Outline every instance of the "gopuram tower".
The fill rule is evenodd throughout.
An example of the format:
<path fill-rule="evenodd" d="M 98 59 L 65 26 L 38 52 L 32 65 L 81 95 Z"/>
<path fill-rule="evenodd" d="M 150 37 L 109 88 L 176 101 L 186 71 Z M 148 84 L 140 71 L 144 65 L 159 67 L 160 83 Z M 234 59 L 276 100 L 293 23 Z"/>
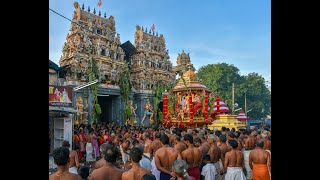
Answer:
<path fill-rule="evenodd" d="M 120 35 L 116 33 L 114 16 L 107 17 L 105 12 L 103 17 L 101 17 L 101 11 L 97 13 L 95 9 L 93 9 L 93 13 L 90 13 L 90 8 L 89 6 L 86 12 L 83 4 L 81 9 L 79 5 L 76 1 L 74 4 L 75 9 L 71 25 L 71 29 L 67 36 L 62 52 L 62 55 L 60 59 L 60 66 L 69 65 L 66 76 L 66 85 L 79 85 L 88 81 L 89 54 L 92 54 L 97 63 L 99 75 L 99 81 L 103 82 L 110 79 L 116 86 L 119 81 L 119 73 L 124 63 L 125 54 L 123 50 L 120 46 Z"/>
<path fill-rule="evenodd" d="M 162 86 L 167 88 L 168 91 L 174 84 L 176 75 L 173 70 L 172 64 L 167 50 L 164 36 L 155 32 L 139 26 L 137 24 L 136 29 L 134 36 L 134 43 L 135 53 L 131 56 L 129 61 L 131 81 L 135 92 L 134 97 L 138 105 L 136 110 L 138 123 L 144 120 L 144 125 L 149 126 L 149 120 L 145 113 L 148 100 L 153 105 L 154 95 L 156 90 L 156 86 L 158 82 L 162 82 Z M 155 109 L 159 107 L 152 107 Z"/>
<path fill-rule="evenodd" d="M 158 116 L 152 113 L 157 110 L 154 101 L 157 83 L 162 82 L 163 88 L 171 89 L 175 84 L 176 72 L 172 65 L 166 46 L 165 39 L 163 35 L 137 25 L 134 37 L 134 45 L 129 41 L 121 45 L 120 36 L 116 31 L 114 16 L 107 17 L 106 13 L 102 14 L 94 9 L 91 11 L 89 6 L 85 11 L 84 5 L 80 6 L 76 1 L 73 6 L 75 7 L 70 29 L 63 47 L 62 54 L 59 62 L 61 66 L 65 66 L 65 79 L 64 86 L 80 86 L 80 90 L 76 90 L 73 94 L 73 103 L 76 109 L 80 111 L 78 116 L 79 122 L 91 122 L 92 112 L 94 110 L 93 91 L 88 84 L 82 87 L 81 85 L 89 83 L 89 76 L 93 66 L 91 62 L 95 62 L 97 66 L 98 77 L 97 90 L 94 90 L 94 94 L 97 95 L 98 102 L 101 108 L 101 114 L 98 120 L 109 123 L 114 122 L 122 124 L 127 121 L 124 118 L 125 106 L 123 103 L 122 91 L 119 85 L 120 76 L 127 62 L 130 75 L 130 81 L 132 85 L 132 92 L 130 95 L 130 109 L 132 115 L 134 114 L 133 122 L 137 122 L 138 126 L 144 119 L 144 125 L 149 126 L 149 120 Z"/>
<path fill-rule="evenodd" d="M 79 86 L 89 82 L 89 77 L 92 65 L 91 56 L 96 64 L 98 73 L 97 94 L 102 113 L 98 121 L 113 122 L 111 121 L 123 122 L 123 106 L 120 87 L 119 86 L 120 75 L 125 64 L 125 52 L 120 46 L 120 35 L 116 32 L 114 16 L 109 16 L 108 19 L 105 12 L 102 16 L 100 11 L 96 12 L 95 7 L 91 13 L 90 6 L 85 10 L 84 3 L 81 8 L 77 2 L 74 2 L 74 9 L 75 8 L 69 33 L 67 35 L 59 62 L 61 66 L 66 66 L 66 70 L 64 86 Z M 76 118 L 81 122 L 91 123 L 91 120 L 93 108 L 93 95 L 90 86 L 74 91 L 73 99 L 73 103 L 76 109 L 80 111 Z M 107 85 L 106 81 L 112 83 Z"/>
<path fill-rule="evenodd" d="M 187 66 L 187 65 L 191 65 L 192 66 L 190 67 L 192 71 L 195 71 L 195 69 L 193 65 L 194 64 L 191 64 L 190 55 L 185 53 L 184 51 L 184 49 L 180 55 L 180 53 L 178 54 L 176 62 L 177 66 L 174 67 L 174 69 L 175 73 L 180 75 L 181 76 L 187 71 L 189 70 Z"/>
<path fill-rule="evenodd" d="M 138 92 L 151 92 L 158 81 L 161 81 L 165 84 L 169 85 L 173 85 L 175 81 L 175 75 L 172 70 L 172 64 L 166 48 L 165 39 L 162 34 L 158 35 L 158 33 L 151 32 L 151 30 L 148 32 L 147 28 L 144 28 L 137 25 L 134 37 L 134 45 L 136 49 L 135 54 L 131 57 L 130 62 L 131 68 L 130 72 L 134 89 Z"/>

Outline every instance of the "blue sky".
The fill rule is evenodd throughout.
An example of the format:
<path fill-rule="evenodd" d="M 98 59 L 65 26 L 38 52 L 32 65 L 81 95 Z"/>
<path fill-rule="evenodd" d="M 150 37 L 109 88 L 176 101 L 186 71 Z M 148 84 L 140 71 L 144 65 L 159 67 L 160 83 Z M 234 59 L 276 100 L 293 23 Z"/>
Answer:
<path fill-rule="evenodd" d="M 85 10 L 89 5 L 92 13 L 94 7 L 101 11 L 102 15 L 106 12 L 108 18 L 111 14 L 115 17 L 116 27 L 116 31 L 120 34 L 121 44 L 129 40 L 133 43 L 135 27 L 138 24 L 149 30 L 154 23 L 156 32 L 163 34 L 166 39 L 166 43 L 172 63 L 175 65 L 177 56 L 184 49 L 185 53 L 190 53 L 191 61 L 197 69 L 204 65 L 224 62 L 235 66 L 240 69 L 240 74 L 244 75 L 255 71 L 269 81 L 271 77 L 271 4 L 270 0 L 204 0 L 197 1 L 193 0 L 102 0 L 102 5 L 99 9 L 97 6 L 99 0 L 78 0 L 80 6 L 85 3 Z M 71 25 L 70 21 L 66 20 L 50 11 L 49 12 L 49 59 L 58 64 L 62 52 L 62 48 Z M 76 0 L 49 0 L 49 8 L 54 10 L 71 19 L 73 14 L 74 9 L 73 4 Z"/>

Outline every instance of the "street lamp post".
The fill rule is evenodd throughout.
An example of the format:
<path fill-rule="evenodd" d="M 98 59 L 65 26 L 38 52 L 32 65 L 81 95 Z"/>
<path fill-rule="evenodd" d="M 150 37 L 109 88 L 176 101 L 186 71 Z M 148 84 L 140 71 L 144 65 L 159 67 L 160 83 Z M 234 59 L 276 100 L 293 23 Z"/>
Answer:
<path fill-rule="evenodd" d="M 232 83 L 232 115 L 234 112 L 234 106 L 235 108 L 234 99 L 234 83 Z"/>
<path fill-rule="evenodd" d="M 248 126 L 248 121 L 249 115 L 248 117 L 247 113 L 253 110 L 251 109 L 247 111 L 246 114 L 247 118 L 246 123 Z"/>

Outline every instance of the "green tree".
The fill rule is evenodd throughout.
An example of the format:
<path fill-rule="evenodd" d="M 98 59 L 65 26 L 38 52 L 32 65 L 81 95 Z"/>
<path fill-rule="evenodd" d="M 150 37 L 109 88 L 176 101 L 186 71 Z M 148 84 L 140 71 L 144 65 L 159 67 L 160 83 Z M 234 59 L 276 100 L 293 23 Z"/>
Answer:
<path fill-rule="evenodd" d="M 245 81 L 242 85 L 243 89 L 246 93 L 247 105 L 247 110 L 253 109 L 248 114 L 249 117 L 254 119 L 258 119 L 263 118 L 270 114 L 271 112 L 271 94 L 269 90 L 265 85 L 266 81 L 265 80 L 262 76 L 257 73 L 251 73 L 246 76 L 245 77 Z"/>
<path fill-rule="evenodd" d="M 216 64 L 209 64 L 205 66 L 200 67 L 197 74 L 198 77 L 204 85 L 205 85 L 215 93 L 219 95 L 222 100 L 223 101 L 228 104 L 228 105 L 231 110 L 232 106 L 232 84 L 233 82 L 236 86 L 242 83 L 244 79 L 240 76 L 239 71 L 239 69 L 233 65 L 231 65 L 224 63 L 220 63 Z M 236 88 L 235 89 L 235 103 L 237 98 L 239 98 L 239 94 L 237 93 L 241 90 Z"/>
<path fill-rule="evenodd" d="M 265 85 L 265 79 L 257 73 L 251 73 L 245 76 L 241 76 L 239 73 L 239 69 L 233 65 L 231 65 L 224 63 L 219 64 L 209 64 L 205 66 L 200 67 L 197 74 L 198 78 L 202 80 L 202 84 L 206 85 L 210 89 L 215 93 L 219 95 L 222 100 L 223 101 L 228 104 L 229 108 L 232 109 L 232 83 L 234 83 L 235 91 L 235 100 L 234 102 L 238 104 L 237 108 L 241 108 L 245 111 L 245 95 L 246 93 L 247 105 L 247 110 L 253 109 L 248 113 L 249 118 L 258 119 L 262 118 L 271 113 L 271 94 L 269 90 Z M 239 112 L 235 112 L 236 115 Z"/>

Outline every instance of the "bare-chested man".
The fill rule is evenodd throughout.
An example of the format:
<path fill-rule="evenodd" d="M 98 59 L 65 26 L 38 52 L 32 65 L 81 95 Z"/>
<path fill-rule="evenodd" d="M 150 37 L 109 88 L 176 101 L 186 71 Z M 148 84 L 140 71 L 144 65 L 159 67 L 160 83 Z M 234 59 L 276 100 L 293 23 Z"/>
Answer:
<path fill-rule="evenodd" d="M 109 145 L 111 146 L 107 146 L 106 151 L 104 158 L 105 158 L 107 165 L 105 165 L 102 167 L 98 169 L 93 170 L 93 171 L 89 177 L 90 180 L 120 180 L 122 179 L 122 175 L 124 171 L 121 169 L 119 169 L 114 165 L 119 154 L 118 148 L 115 147 L 115 146 Z"/>
<path fill-rule="evenodd" d="M 241 152 L 244 148 L 243 143 L 244 145 L 244 139 L 243 141 L 244 137 L 243 134 L 242 134 L 238 131 L 236 131 L 235 134 L 235 139 L 239 142 L 241 146 L 241 150 L 240 150 Z M 238 148 L 239 150 L 239 147 Z"/>
<path fill-rule="evenodd" d="M 165 129 L 165 134 L 168 136 L 169 140 L 169 146 L 172 147 L 174 147 L 172 145 L 174 142 L 174 138 L 172 134 L 171 134 L 169 129 Z"/>
<path fill-rule="evenodd" d="M 220 164 L 221 168 L 221 172 L 223 172 L 222 178 L 224 179 L 225 171 L 223 164 L 225 159 L 225 155 L 227 151 L 228 147 L 227 149 L 226 138 L 227 137 L 223 134 L 222 133 L 219 137 L 220 141 L 220 144 L 217 146 L 220 148 L 221 152 L 221 159 Z"/>
<path fill-rule="evenodd" d="M 200 180 L 200 168 L 202 161 L 202 154 L 201 150 L 193 145 L 193 136 L 190 134 L 185 134 L 184 136 L 184 140 L 188 148 L 184 151 L 181 154 L 181 158 L 186 161 L 188 165 L 188 169 L 187 171 L 189 175 L 194 177 L 196 180 Z"/>
<path fill-rule="evenodd" d="M 271 180 L 270 179 L 269 169 L 271 172 L 271 162 L 270 153 L 263 149 L 264 145 L 264 141 L 265 140 L 261 139 L 256 142 L 256 149 L 255 149 L 250 152 L 249 159 L 249 164 L 252 170 L 253 179 L 267 180 Z"/>
<path fill-rule="evenodd" d="M 238 142 L 235 140 L 229 140 L 228 142 L 228 146 L 230 146 L 231 150 L 231 151 L 226 153 L 225 158 L 224 164 L 224 168 L 227 172 L 225 175 L 225 179 L 228 180 L 234 179 L 241 180 L 245 180 L 246 178 L 243 172 L 244 165 L 243 156 L 241 151 L 236 150 L 238 146 Z"/>
<path fill-rule="evenodd" d="M 123 137 L 124 137 L 124 140 L 126 140 L 130 137 L 131 133 L 130 129 L 128 129 L 126 133 L 125 133 Z"/>
<path fill-rule="evenodd" d="M 204 136 L 200 138 L 202 142 L 203 143 L 200 145 L 205 146 L 208 147 L 206 149 L 208 150 L 206 151 L 202 154 L 207 154 L 208 153 L 211 146 L 210 145 L 208 142 L 206 137 L 208 136 Z"/>
<path fill-rule="evenodd" d="M 177 132 L 176 128 L 173 128 L 171 131 L 171 133 L 169 137 L 168 135 L 169 139 L 169 145 L 172 147 L 174 147 L 175 143 L 175 139 L 176 133 Z"/>
<path fill-rule="evenodd" d="M 105 165 L 107 165 L 107 163 L 105 159 L 104 158 L 108 144 L 107 143 L 103 143 L 100 147 L 101 157 L 101 159 L 96 162 L 95 165 L 95 169 L 98 169 Z"/>
<path fill-rule="evenodd" d="M 80 166 L 79 163 L 78 156 L 77 152 L 73 150 L 69 150 L 69 172 L 71 173 L 78 174 L 78 173 L 77 169 L 78 170 Z M 70 145 L 69 141 L 65 140 L 64 140 L 62 144 L 62 147 L 66 147 L 64 148 L 70 149 Z"/>
<path fill-rule="evenodd" d="M 215 134 L 217 138 L 216 142 L 219 147 L 220 145 L 220 137 L 219 139 L 220 135 L 222 135 L 221 131 L 217 130 L 213 133 Z"/>
<path fill-rule="evenodd" d="M 116 135 L 113 139 L 113 141 L 112 141 L 115 146 L 119 146 L 119 145 L 121 141 L 121 137 L 123 137 L 119 134 L 120 135 Z"/>
<path fill-rule="evenodd" d="M 161 143 L 162 147 L 155 152 L 155 163 L 157 168 L 160 172 L 160 180 L 170 180 L 171 176 L 172 166 L 174 161 L 178 159 L 181 159 L 180 153 L 175 149 L 171 147 L 169 147 L 169 139 L 167 135 L 166 134 L 162 134 L 160 138 Z"/>
<path fill-rule="evenodd" d="M 217 138 L 217 136 L 210 134 L 208 137 L 208 142 L 211 146 L 208 153 L 210 155 L 210 159 L 211 163 L 215 166 L 217 172 L 215 176 L 215 180 L 220 180 L 220 173 L 221 167 L 219 161 L 221 157 L 221 151 L 219 147 L 218 147 L 216 142 Z"/>
<path fill-rule="evenodd" d="M 187 146 L 182 142 L 181 141 L 179 136 L 175 135 L 174 148 L 175 149 L 179 151 L 179 153 L 183 153 L 181 152 L 187 149 Z"/>
<path fill-rule="evenodd" d="M 152 173 L 156 178 L 158 180 L 160 179 L 160 172 L 157 168 L 155 162 L 155 152 L 162 147 L 161 143 L 160 138 L 161 137 L 160 132 L 157 131 L 153 133 L 155 134 L 153 135 L 155 139 L 154 140 L 151 145 L 152 151 L 152 158 L 151 163 L 152 169 Z"/>
<path fill-rule="evenodd" d="M 252 174 L 252 170 L 249 165 L 249 156 L 250 152 L 254 149 L 255 143 L 255 141 L 251 135 L 248 135 L 251 133 L 247 130 L 244 131 L 245 141 L 245 148 L 244 146 L 245 150 L 243 152 L 244 158 L 244 162 L 246 170 L 246 175 L 248 180 L 252 180 L 253 179 Z"/>
<path fill-rule="evenodd" d="M 54 149 L 52 154 L 54 159 L 54 162 L 57 166 L 57 172 L 49 176 L 49 180 L 62 180 L 60 179 L 67 180 L 80 180 L 82 179 L 79 175 L 72 173 L 69 172 L 69 167 L 68 163 L 69 159 L 69 149 L 68 149 L 64 147 L 59 147 L 61 148 Z"/>
<path fill-rule="evenodd" d="M 262 138 L 264 141 L 264 147 L 263 148 L 269 152 L 270 153 L 272 153 L 268 151 L 271 151 L 271 142 L 268 138 L 268 134 L 266 130 L 265 132 L 264 132 L 261 134 Z"/>
<path fill-rule="evenodd" d="M 146 170 L 140 166 L 139 162 L 142 158 L 142 155 L 143 153 L 139 148 L 135 147 L 130 150 L 130 158 L 132 162 L 132 168 L 128 171 L 124 172 L 122 175 L 122 179 L 127 180 L 141 180 L 142 176 L 146 174 L 147 172 L 147 170 Z"/>
<path fill-rule="evenodd" d="M 235 140 L 239 143 L 238 144 L 237 150 L 241 151 L 242 149 L 242 144 L 238 141 L 237 140 L 235 137 L 235 133 L 231 131 L 230 130 L 227 134 L 227 137 L 228 141 L 231 140 Z M 228 151 L 232 150 L 230 149 L 232 148 L 228 149 Z"/>
<path fill-rule="evenodd" d="M 120 150 L 122 158 L 123 163 L 126 164 L 129 159 L 129 155 L 128 151 L 130 148 L 130 144 L 131 144 L 129 140 L 125 140 L 125 142 L 123 142 L 120 146 Z"/>
<path fill-rule="evenodd" d="M 153 158 L 151 157 L 152 153 L 152 148 L 151 146 L 152 142 L 149 137 L 149 134 L 146 132 L 145 131 L 142 135 L 142 137 L 145 143 L 144 145 L 145 147 L 144 151 L 144 155 L 148 156 L 149 159 Z"/>
<path fill-rule="evenodd" d="M 207 143 L 207 141 L 204 141 L 204 142 L 200 139 L 200 137 L 196 137 L 196 138 L 194 138 L 194 146 L 199 148 L 202 153 L 202 155 L 204 155 L 207 154 L 210 148 L 210 145 Z M 204 143 L 207 143 L 207 144 L 204 144 Z M 207 144 L 209 145 L 208 147 Z"/>

